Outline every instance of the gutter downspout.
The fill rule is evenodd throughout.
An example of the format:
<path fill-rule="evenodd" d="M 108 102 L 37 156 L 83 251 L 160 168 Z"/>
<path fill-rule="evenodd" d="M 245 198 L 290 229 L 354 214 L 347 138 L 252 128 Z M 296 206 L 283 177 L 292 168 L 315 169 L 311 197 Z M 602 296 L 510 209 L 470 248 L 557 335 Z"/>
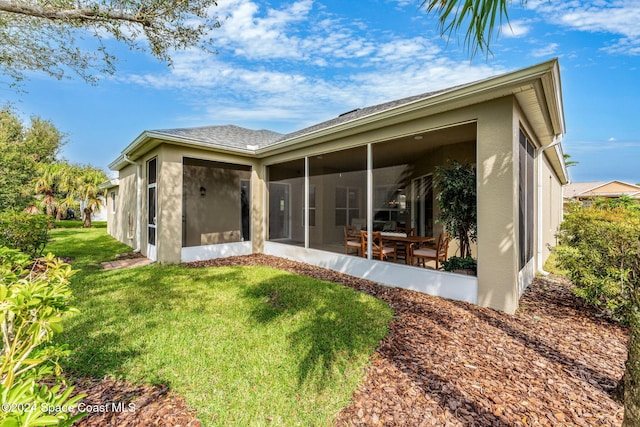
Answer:
<path fill-rule="evenodd" d="M 142 221 L 141 215 L 142 211 L 142 190 L 141 186 L 142 168 L 142 163 L 132 161 L 126 154 L 123 154 L 124 161 L 128 163 L 137 167 L 136 176 L 136 219 L 137 223 L 136 230 L 136 247 L 134 248 L 134 252 L 141 252 L 141 243 Z"/>
<path fill-rule="evenodd" d="M 536 149 L 537 171 L 537 230 L 537 249 L 536 258 L 537 272 L 545 276 L 549 275 L 549 273 L 543 269 L 542 257 L 543 247 L 543 216 L 542 190 L 543 186 L 542 173 L 542 160 L 540 156 L 544 151 L 560 144 L 563 141 L 558 133 L 548 145 L 542 146 Z"/>

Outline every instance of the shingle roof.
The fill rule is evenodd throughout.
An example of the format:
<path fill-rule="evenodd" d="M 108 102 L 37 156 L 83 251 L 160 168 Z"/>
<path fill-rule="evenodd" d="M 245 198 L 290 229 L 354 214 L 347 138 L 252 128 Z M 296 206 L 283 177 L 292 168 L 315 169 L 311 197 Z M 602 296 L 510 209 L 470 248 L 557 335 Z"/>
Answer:
<path fill-rule="evenodd" d="M 234 125 L 208 126 L 187 128 L 153 130 L 152 133 L 190 139 L 200 143 L 244 149 L 256 149 L 268 146 L 345 123 L 370 115 L 388 110 L 407 104 L 425 99 L 455 88 L 449 88 L 444 90 L 425 93 L 363 108 L 355 109 L 346 113 L 341 114 L 337 117 L 288 134 L 283 134 L 268 130 L 252 130 Z"/>
<path fill-rule="evenodd" d="M 370 115 L 388 110 L 407 104 L 429 98 L 438 94 L 455 89 L 460 86 L 456 86 L 451 88 L 425 93 L 371 106 L 352 110 L 342 114 L 337 117 L 311 126 L 282 136 L 279 140 L 272 142 L 276 143 L 291 139 L 315 132 L 364 117 Z"/>
<path fill-rule="evenodd" d="M 219 145 L 237 148 L 254 150 L 269 145 L 282 137 L 281 133 L 275 132 L 268 130 L 253 130 L 233 125 L 223 125 L 221 126 L 209 126 L 189 128 L 165 129 L 150 131 L 154 133 L 183 138 L 192 139 L 204 144 Z"/>

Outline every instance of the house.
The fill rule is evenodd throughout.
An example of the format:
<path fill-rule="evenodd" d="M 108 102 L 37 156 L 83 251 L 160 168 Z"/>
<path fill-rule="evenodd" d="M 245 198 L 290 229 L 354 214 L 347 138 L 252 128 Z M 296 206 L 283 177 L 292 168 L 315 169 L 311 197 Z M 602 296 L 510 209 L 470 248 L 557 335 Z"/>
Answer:
<path fill-rule="evenodd" d="M 293 259 L 385 283 L 514 313 L 521 294 L 542 267 L 562 216 L 562 185 L 569 182 L 560 142 L 565 130 L 558 60 L 551 61 L 484 80 L 343 113 L 332 119 L 286 135 L 266 130 L 251 130 L 232 125 L 144 131 L 109 166 L 120 174 L 108 189 L 108 233 L 160 263 L 175 263 L 254 253 L 264 253 Z M 344 254 L 344 226 L 357 224 L 371 230 L 393 224 L 413 227 L 420 236 L 437 236 L 441 232 L 432 180 L 434 168 L 453 159 L 477 165 L 478 238 L 476 248 L 478 267 L 477 277 L 388 262 Z"/>
<path fill-rule="evenodd" d="M 572 201 L 578 201 L 584 203 L 591 203 L 594 199 L 603 198 L 612 199 L 619 198 L 624 195 L 635 199 L 640 200 L 640 186 L 619 181 L 614 180 L 607 182 L 582 182 L 570 183 L 563 187 L 563 197 L 566 204 Z"/>

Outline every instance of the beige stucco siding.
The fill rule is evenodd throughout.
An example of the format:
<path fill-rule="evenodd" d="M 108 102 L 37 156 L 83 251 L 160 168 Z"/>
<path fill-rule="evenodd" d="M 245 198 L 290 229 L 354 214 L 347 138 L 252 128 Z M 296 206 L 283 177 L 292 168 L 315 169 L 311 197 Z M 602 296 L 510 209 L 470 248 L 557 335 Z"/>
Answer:
<path fill-rule="evenodd" d="M 119 241 L 128 245 L 135 249 L 137 232 L 137 218 L 138 214 L 137 203 L 137 191 L 136 182 L 137 178 L 135 165 L 129 165 L 119 171 L 119 186 L 108 191 L 117 191 L 115 214 L 114 214 L 110 205 L 108 212 L 108 233 Z M 109 197 L 109 203 L 111 202 Z"/>
<path fill-rule="evenodd" d="M 539 160 L 542 161 L 542 194 L 540 198 L 542 203 L 542 262 L 542 266 L 549 256 L 551 251 L 550 249 L 556 245 L 556 236 L 560 224 L 562 220 L 562 185 L 550 165 L 547 156 L 543 155 Z"/>
<path fill-rule="evenodd" d="M 478 301 L 479 305 L 513 313 L 517 307 L 519 298 L 518 285 L 518 221 L 518 169 L 517 144 L 519 132 L 518 122 L 514 119 L 515 103 L 512 97 L 506 97 L 487 103 L 479 113 L 478 122 L 477 171 L 478 199 Z"/>

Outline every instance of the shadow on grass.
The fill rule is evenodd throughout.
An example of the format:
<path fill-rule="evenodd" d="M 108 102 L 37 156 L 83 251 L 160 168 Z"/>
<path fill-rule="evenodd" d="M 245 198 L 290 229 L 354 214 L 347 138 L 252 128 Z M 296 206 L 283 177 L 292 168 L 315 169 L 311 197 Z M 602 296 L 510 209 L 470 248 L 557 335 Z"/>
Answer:
<path fill-rule="evenodd" d="M 65 369 L 78 375 L 100 378 L 107 375 L 119 378 L 125 376 L 124 368 L 129 360 L 144 356 L 148 351 L 153 351 L 145 340 L 154 335 L 153 330 L 167 327 L 165 318 L 157 313 L 172 313 L 175 309 L 183 307 L 186 300 L 190 300 L 189 310 L 205 312 L 206 296 L 199 297 L 198 293 L 205 293 L 209 290 L 206 286 L 195 290 L 188 282 L 203 281 L 211 283 L 239 280 L 239 271 L 214 271 L 194 277 L 185 268 L 152 266 L 109 271 L 83 270 L 73 285 L 75 298 L 81 302 L 76 305 L 82 312 L 69 322 L 60 340 L 70 345 L 74 355 L 63 363 Z"/>
<path fill-rule="evenodd" d="M 301 326 L 287 336 L 292 350 L 299 360 L 298 371 L 298 386 L 302 386 L 306 383 L 314 383 L 318 389 L 323 389 L 327 383 L 343 377 L 355 359 L 365 360 L 369 358 L 379 342 L 386 335 L 388 323 L 391 319 L 391 311 L 385 303 L 334 283 L 323 282 L 307 277 L 284 273 L 246 289 L 244 296 L 254 301 L 255 308 L 251 314 L 253 319 L 260 323 L 297 321 Z"/>

